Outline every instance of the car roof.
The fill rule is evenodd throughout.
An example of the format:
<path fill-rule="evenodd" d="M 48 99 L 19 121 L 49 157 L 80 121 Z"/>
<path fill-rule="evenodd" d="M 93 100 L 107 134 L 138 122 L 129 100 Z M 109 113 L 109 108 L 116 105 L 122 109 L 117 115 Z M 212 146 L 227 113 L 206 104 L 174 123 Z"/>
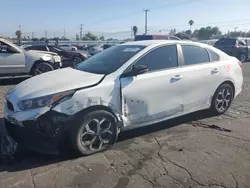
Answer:
<path fill-rule="evenodd" d="M 119 45 L 137 45 L 146 46 L 155 45 L 170 44 L 196 44 L 204 46 L 203 45 L 202 43 L 201 43 L 189 41 L 177 40 L 144 40 L 140 41 L 137 41 L 127 42 Z"/>

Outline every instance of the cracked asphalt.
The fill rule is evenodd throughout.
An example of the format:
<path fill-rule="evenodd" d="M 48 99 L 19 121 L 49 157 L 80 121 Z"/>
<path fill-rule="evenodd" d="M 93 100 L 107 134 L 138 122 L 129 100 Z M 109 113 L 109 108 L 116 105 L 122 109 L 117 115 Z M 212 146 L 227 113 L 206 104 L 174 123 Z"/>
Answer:
<path fill-rule="evenodd" d="M 206 111 L 195 113 L 161 123 L 121 133 L 118 141 L 111 150 L 91 156 L 78 158 L 73 158 L 62 156 L 47 156 L 23 151 L 22 155 L 14 159 L 9 163 L 4 163 L 0 164 L 0 188 L 7 188 L 105 188 L 179 188 L 183 187 L 192 188 L 239 188 L 250 187 L 250 93 L 250 63 L 245 63 L 243 68 L 244 76 L 244 82 L 243 91 L 233 103 L 229 111 L 224 115 L 216 117 L 209 117 Z M 4 102 L 2 96 L 11 86 L 16 84 L 25 78 L 10 80 L 2 80 L 0 83 L 0 115 L 3 116 L 3 106 Z"/>

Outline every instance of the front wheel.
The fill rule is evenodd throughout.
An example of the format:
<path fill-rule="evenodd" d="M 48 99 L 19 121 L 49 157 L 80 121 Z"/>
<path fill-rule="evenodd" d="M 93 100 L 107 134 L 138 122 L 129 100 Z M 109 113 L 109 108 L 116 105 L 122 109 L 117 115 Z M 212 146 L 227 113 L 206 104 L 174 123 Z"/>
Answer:
<path fill-rule="evenodd" d="M 36 64 L 32 72 L 33 77 L 34 76 L 47 72 L 54 70 L 53 66 L 51 64 L 47 62 L 43 62 Z"/>
<path fill-rule="evenodd" d="M 72 62 L 72 66 L 75 67 L 75 66 L 83 61 L 81 58 L 76 56 L 76 57 L 73 58 Z"/>
<path fill-rule="evenodd" d="M 115 117 L 110 113 L 106 111 L 102 110 L 97 110 L 99 111 L 94 111 L 89 113 L 84 116 L 80 123 L 76 125 L 75 129 L 72 133 L 71 138 L 73 146 L 77 153 L 81 154 L 82 155 L 89 155 L 106 150 L 112 147 L 116 140 L 118 135 L 118 129 L 116 123 Z"/>
<path fill-rule="evenodd" d="M 213 97 L 211 106 L 211 110 L 214 115 L 220 115 L 226 112 L 229 108 L 232 102 L 234 96 L 234 92 L 232 86 L 228 84 L 225 83 L 220 86 L 219 87 L 216 91 Z"/>

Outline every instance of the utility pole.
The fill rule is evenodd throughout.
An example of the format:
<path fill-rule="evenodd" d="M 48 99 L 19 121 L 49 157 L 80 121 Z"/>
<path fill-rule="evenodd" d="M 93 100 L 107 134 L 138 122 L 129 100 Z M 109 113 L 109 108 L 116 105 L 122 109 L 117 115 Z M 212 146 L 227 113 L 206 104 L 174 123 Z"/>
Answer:
<path fill-rule="evenodd" d="M 133 39 L 133 26 L 131 26 L 131 39 Z"/>
<path fill-rule="evenodd" d="M 47 30 L 45 30 L 45 37 L 47 40 Z"/>
<path fill-rule="evenodd" d="M 32 32 L 32 40 L 34 37 L 34 32 Z"/>
<path fill-rule="evenodd" d="M 54 39 L 56 35 L 54 31 Z"/>
<path fill-rule="evenodd" d="M 64 26 L 64 39 L 66 37 L 65 34 L 66 33 L 65 28 L 65 23 Z"/>
<path fill-rule="evenodd" d="M 80 24 L 80 40 L 82 40 L 83 36 L 83 24 Z"/>
<path fill-rule="evenodd" d="M 148 11 L 151 11 L 149 9 L 145 9 L 143 10 L 145 13 L 145 33 L 146 35 L 148 30 L 147 27 L 147 15 Z"/>
<path fill-rule="evenodd" d="M 21 31 L 21 25 L 19 25 L 19 31 Z"/>
<path fill-rule="evenodd" d="M 237 32 L 235 31 L 239 28 L 238 27 L 234 27 L 234 32 Z"/>

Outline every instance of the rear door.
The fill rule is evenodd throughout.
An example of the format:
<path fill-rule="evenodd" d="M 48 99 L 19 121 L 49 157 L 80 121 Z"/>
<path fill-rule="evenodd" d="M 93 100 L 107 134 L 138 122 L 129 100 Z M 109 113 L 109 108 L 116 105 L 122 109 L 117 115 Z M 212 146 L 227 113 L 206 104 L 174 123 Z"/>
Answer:
<path fill-rule="evenodd" d="M 191 112 L 206 108 L 210 105 L 211 98 L 219 84 L 223 82 L 223 78 L 220 73 L 222 69 L 221 63 L 219 63 L 219 56 L 211 50 L 208 50 L 199 46 L 193 45 L 182 45 L 182 49 L 184 64 L 182 68 L 180 68 L 180 74 L 183 78 L 186 84 L 183 89 L 184 89 L 184 95 L 185 95 L 183 103 L 184 107 L 184 111 Z"/>

